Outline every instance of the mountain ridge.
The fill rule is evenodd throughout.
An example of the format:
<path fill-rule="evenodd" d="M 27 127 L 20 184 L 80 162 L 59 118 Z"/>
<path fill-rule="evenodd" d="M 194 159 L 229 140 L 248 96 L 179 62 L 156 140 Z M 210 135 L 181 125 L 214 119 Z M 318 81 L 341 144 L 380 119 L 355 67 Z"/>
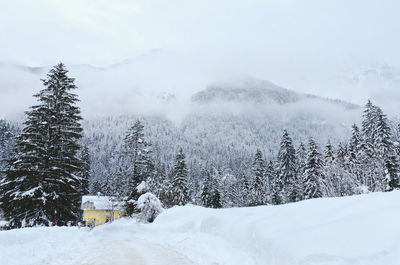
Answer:
<path fill-rule="evenodd" d="M 334 104 L 340 105 L 348 109 L 357 109 L 361 107 L 356 104 L 338 99 L 325 98 L 315 95 L 304 93 L 294 91 L 275 84 L 270 81 L 252 78 L 253 79 L 247 78 L 247 79 L 239 81 L 235 83 L 216 83 L 211 85 L 205 89 L 193 94 L 191 98 L 191 102 L 202 104 L 218 101 L 241 103 L 264 104 L 275 104 L 282 105 L 299 102 L 308 99 L 325 101 Z"/>

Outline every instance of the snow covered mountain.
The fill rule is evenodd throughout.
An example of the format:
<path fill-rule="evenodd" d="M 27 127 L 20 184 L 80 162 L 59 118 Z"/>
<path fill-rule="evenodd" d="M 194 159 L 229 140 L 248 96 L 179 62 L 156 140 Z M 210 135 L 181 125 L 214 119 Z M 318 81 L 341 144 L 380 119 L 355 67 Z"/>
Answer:
<path fill-rule="evenodd" d="M 217 84 L 209 86 L 206 90 L 200 91 L 192 96 L 192 102 L 207 103 L 214 101 L 221 101 L 243 103 L 268 104 L 282 104 L 293 103 L 298 101 L 303 97 L 299 94 L 279 86 L 278 86 L 268 81 L 253 79 L 248 78 L 237 83 L 227 84 Z"/>
<path fill-rule="evenodd" d="M 0 232 L 0 257 L 2 264 L 15 265 L 62 264 L 66 265 L 93 264 L 131 264 L 133 260 L 139 264 L 181 265 L 194 264 L 204 265 L 219 264 L 262 265 L 266 264 L 285 265 L 351 265 L 355 264 L 370 265 L 397 265 L 399 260 L 400 246 L 400 233 L 398 228 L 400 192 L 395 191 L 387 193 L 377 193 L 348 197 L 315 199 L 278 206 L 263 206 L 246 208 L 210 209 L 188 205 L 183 207 L 174 207 L 165 211 L 151 224 L 141 224 L 132 219 L 124 219 L 89 230 L 75 227 L 41 227 L 18 229 Z"/>
<path fill-rule="evenodd" d="M 196 93 L 191 98 L 192 102 L 203 104 L 218 102 L 229 102 L 245 104 L 266 105 L 276 104 L 281 105 L 293 103 L 298 103 L 302 101 L 321 101 L 338 106 L 342 106 L 347 109 L 356 109 L 360 106 L 351 103 L 336 99 L 331 99 L 323 98 L 313 95 L 296 92 L 277 85 L 269 81 L 252 78 L 246 78 L 229 83 L 219 83 L 211 85 L 206 89 Z"/>

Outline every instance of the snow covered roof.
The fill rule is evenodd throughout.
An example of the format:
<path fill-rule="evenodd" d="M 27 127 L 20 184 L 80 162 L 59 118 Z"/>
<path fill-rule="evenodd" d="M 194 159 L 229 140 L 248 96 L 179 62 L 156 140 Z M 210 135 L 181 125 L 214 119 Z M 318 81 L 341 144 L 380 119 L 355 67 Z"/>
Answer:
<path fill-rule="evenodd" d="M 114 197 L 108 196 L 98 196 L 84 195 L 86 196 L 82 196 L 82 200 L 81 209 L 84 210 L 112 210 L 110 209 L 118 210 L 122 210 L 123 202 Z"/>

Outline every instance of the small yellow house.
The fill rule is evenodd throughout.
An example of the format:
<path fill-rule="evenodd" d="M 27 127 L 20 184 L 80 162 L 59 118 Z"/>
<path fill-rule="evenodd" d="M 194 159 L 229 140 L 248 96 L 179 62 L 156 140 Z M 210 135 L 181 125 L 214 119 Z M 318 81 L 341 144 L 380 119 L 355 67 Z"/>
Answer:
<path fill-rule="evenodd" d="M 83 196 L 82 199 L 81 210 L 83 210 L 83 215 L 82 219 L 87 227 L 94 227 L 106 223 L 111 222 L 125 215 L 122 207 L 122 203 L 113 197 L 107 196 Z"/>

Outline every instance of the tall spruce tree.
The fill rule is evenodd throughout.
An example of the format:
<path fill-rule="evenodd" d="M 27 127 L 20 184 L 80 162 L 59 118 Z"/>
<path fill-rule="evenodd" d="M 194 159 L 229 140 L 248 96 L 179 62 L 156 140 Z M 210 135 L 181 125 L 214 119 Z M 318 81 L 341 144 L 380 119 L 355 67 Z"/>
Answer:
<path fill-rule="evenodd" d="M 346 148 L 346 145 L 342 143 L 339 143 L 336 152 L 334 165 L 336 181 L 334 182 L 335 186 L 335 196 L 345 196 L 354 194 L 354 188 L 363 184 L 357 183 L 356 177 L 359 169 L 358 165 L 353 162 L 349 164 L 349 158 L 350 154 L 348 150 L 351 148 Z"/>
<path fill-rule="evenodd" d="M 325 147 L 324 154 L 324 163 L 325 165 L 329 164 L 333 164 L 333 163 L 335 159 L 335 155 L 334 148 L 329 139 L 328 142 Z"/>
<path fill-rule="evenodd" d="M 270 203 L 274 205 L 278 205 L 284 203 L 285 203 L 282 197 L 281 183 L 279 179 L 277 169 L 277 165 L 276 167 L 277 162 L 275 161 L 270 160 L 267 166 L 266 171 L 266 179 L 268 182 L 268 192 L 267 203 Z"/>
<path fill-rule="evenodd" d="M 272 203 L 273 185 L 274 181 L 275 183 L 276 175 L 275 166 L 272 160 L 270 160 L 266 165 L 264 177 L 264 190 L 263 188 L 264 196 L 264 204 L 270 204 Z"/>
<path fill-rule="evenodd" d="M 361 140 L 357 160 L 359 163 L 359 167 L 357 176 L 359 185 L 357 189 L 373 191 L 382 191 L 384 184 L 383 182 L 385 166 L 381 158 L 379 158 L 377 146 L 375 146 L 377 133 L 378 133 L 378 113 L 380 112 L 379 108 L 375 106 L 369 100 L 364 108 L 361 132 Z"/>
<path fill-rule="evenodd" d="M 212 201 L 211 203 L 212 193 L 212 178 L 210 173 L 206 170 L 205 169 L 202 173 L 204 179 L 203 182 L 201 196 L 202 205 L 205 207 L 212 207 Z"/>
<path fill-rule="evenodd" d="M 328 142 L 325 147 L 324 153 L 322 173 L 321 182 L 321 190 L 323 194 L 323 196 L 335 196 L 338 185 L 337 167 L 337 163 L 335 155 L 334 148 L 329 139 Z"/>
<path fill-rule="evenodd" d="M 316 144 L 314 140 L 310 138 L 309 143 L 306 165 L 303 180 L 304 178 L 305 192 L 305 199 L 316 198 L 322 197 L 321 184 L 321 179 L 322 175 L 321 173 L 322 163 L 318 149 Z"/>
<path fill-rule="evenodd" d="M 73 78 L 68 77 L 66 67 L 61 63 L 50 70 L 46 79 L 42 80 L 45 88 L 35 95 L 39 102 L 26 112 L 27 117 L 22 132 L 17 139 L 14 157 L 8 161 L 5 179 L 0 188 L 4 194 L 2 198 L 2 206 L 5 216 L 9 222 L 10 227 L 17 227 L 41 225 L 51 225 L 77 221 L 80 211 L 80 203 L 82 192 L 83 179 L 78 175 L 82 168 L 82 161 L 77 157 L 77 153 L 80 148 L 78 141 L 82 136 L 82 129 L 80 123 L 81 118 L 79 108 L 75 105 L 78 101 L 77 95 L 70 92 L 76 88 Z"/>
<path fill-rule="evenodd" d="M 377 111 L 376 105 L 375 107 L 369 99 L 366 105 L 365 105 L 363 113 L 362 130 L 362 138 L 363 142 L 362 143 L 363 151 L 367 156 L 372 157 L 374 152 L 374 136 L 376 129 L 376 109 Z"/>
<path fill-rule="evenodd" d="M 218 188 L 219 187 L 214 187 L 214 188 L 211 195 L 211 207 L 214 208 L 221 208 L 223 207 L 222 204 L 221 194 Z"/>
<path fill-rule="evenodd" d="M 277 160 L 278 186 L 281 191 L 281 195 L 284 201 L 297 201 L 299 196 L 301 196 L 298 192 L 298 183 L 296 171 L 296 153 L 292 143 L 292 139 L 291 138 L 286 130 L 284 130 L 281 140 Z"/>
<path fill-rule="evenodd" d="M 208 171 L 206 171 L 202 173 L 206 176 L 203 182 L 201 196 L 202 205 L 206 207 L 213 208 L 222 208 L 222 201 L 221 194 L 218 181 L 215 176 L 217 175 L 215 174 L 211 175 Z"/>
<path fill-rule="evenodd" d="M 349 145 L 349 156 L 350 160 L 354 161 L 357 160 L 359 153 L 361 148 L 362 140 L 359 128 L 358 127 L 356 124 L 353 124 L 352 127 L 352 131 L 350 140 Z"/>
<path fill-rule="evenodd" d="M 249 180 L 247 176 L 243 174 L 242 174 L 239 179 L 239 180 L 236 184 L 237 188 L 236 191 L 238 191 L 238 196 L 240 197 L 240 201 L 239 205 L 242 206 L 247 206 L 251 204 L 252 202 L 252 190 L 253 190 L 250 184 L 249 185 Z"/>
<path fill-rule="evenodd" d="M 4 120 L 0 120 L 0 181 L 2 177 L 2 172 L 5 168 L 6 164 L 6 161 L 11 158 L 12 150 L 14 146 L 15 142 L 15 137 L 16 131 L 10 123 Z"/>
<path fill-rule="evenodd" d="M 264 161 L 262 156 L 262 152 L 259 150 L 257 150 L 254 159 L 252 166 L 253 175 L 252 184 L 252 200 L 251 205 L 259 205 L 263 204 L 264 200 L 264 193 L 263 184 L 265 173 L 265 168 Z"/>
<path fill-rule="evenodd" d="M 4 177 L 4 171 L 7 164 L 6 162 L 11 158 L 15 142 L 15 139 L 16 131 L 8 122 L 4 120 L 0 120 L 0 187 Z M 0 218 L 3 218 L 3 216 L 1 208 L 1 204 L 3 193 L 0 188 Z"/>
<path fill-rule="evenodd" d="M 136 212 L 135 203 L 141 194 L 137 189 L 137 188 L 142 182 L 147 180 L 147 178 L 151 177 L 154 172 L 154 166 L 151 157 L 150 143 L 146 140 L 143 131 L 144 127 L 138 119 L 131 128 L 127 132 L 124 138 L 124 158 L 120 161 L 128 160 L 122 164 L 127 163 L 124 173 L 125 177 L 123 191 L 120 193 L 124 195 L 126 201 L 125 208 L 127 216 L 129 216 Z"/>
<path fill-rule="evenodd" d="M 91 166 L 89 149 L 88 148 L 86 144 L 82 149 L 81 154 L 82 167 L 81 170 L 80 175 L 82 179 L 82 193 L 84 194 L 88 194 L 89 192 L 89 180 L 91 173 Z"/>
<path fill-rule="evenodd" d="M 375 150 L 375 157 L 380 160 L 383 166 L 382 170 L 383 178 L 377 178 L 382 180 L 383 185 L 382 190 L 389 191 L 399 188 L 399 163 L 394 144 L 393 144 L 391 132 L 386 116 L 380 108 L 376 106 L 376 129 L 375 127 L 373 142 Z"/>
<path fill-rule="evenodd" d="M 278 182 L 278 178 L 276 177 L 274 180 L 274 181 L 271 186 L 271 204 L 276 205 L 282 204 L 286 202 L 283 200 L 281 191 L 280 186 L 280 182 Z"/>
<path fill-rule="evenodd" d="M 184 205 L 189 201 L 187 188 L 188 170 L 186 165 L 185 156 L 182 149 L 183 148 L 179 148 L 178 152 L 176 155 L 175 164 L 173 169 L 172 180 L 172 201 L 174 205 Z"/>
<path fill-rule="evenodd" d="M 296 169 L 299 174 L 302 174 L 304 171 L 306 161 L 307 157 L 307 151 L 303 143 L 301 142 L 298 147 L 296 151 L 296 160 L 297 164 Z"/>
<path fill-rule="evenodd" d="M 393 153 L 392 153 L 385 158 L 386 175 L 385 182 L 386 182 L 385 191 L 391 191 L 395 189 L 399 189 L 400 187 L 400 182 L 399 169 L 400 171 L 399 165 L 398 156 Z"/>
<path fill-rule="evenodd" d="M 372 141 L 374 149 L 374 156 L 380 159 L 384 159 L 388 155 L 394 153 L 394 148 L 393 143 L 391 139 L 391 132 L 386 116 L 383 112 L 379 107 L 375 107 L 374 117 L 375 123 L 375 127 L 373 133 L 373 137 Z"/>

